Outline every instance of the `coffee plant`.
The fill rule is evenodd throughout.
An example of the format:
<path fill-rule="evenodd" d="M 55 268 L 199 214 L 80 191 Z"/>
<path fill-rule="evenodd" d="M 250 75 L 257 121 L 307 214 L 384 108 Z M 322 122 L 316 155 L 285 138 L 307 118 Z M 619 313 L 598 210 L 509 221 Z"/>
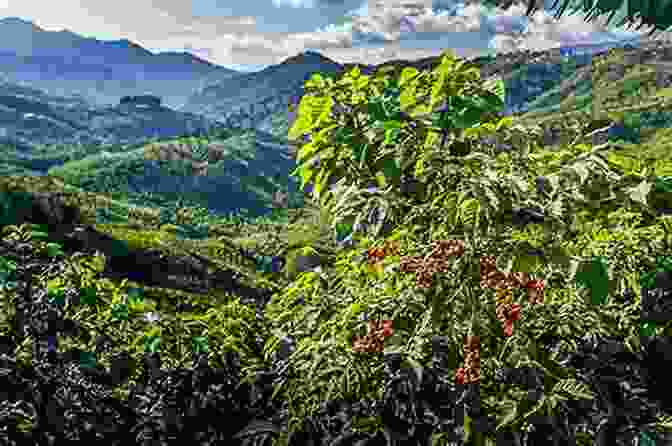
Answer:
<path fill-rule="evenodd" d="M 387 109 L 384 99 L 369 105 L 365 98 L 381 97 L 380 91 L 390 83 L 386 78 L 362 76 L 356 69 L 340 81 L 323 80 L 316 74 L 305 86 L 309 94 L 302 99 L 290 137 L 314 131 L 299 151 L 299 173 L 304 184 L 313 180 L 315 197 L 334 213 L 334 225 L 342 224 L 344 215 L 351 217 L 351 231 L 374 209 L 382 209 L 398 227 L 389 240 L 401 241 L 401 252 L 416 249 L 442 235 L 453 235 L 447 242 L 460 244 L 461 253 L 455 262 L 444 259 L 429 263 L 428 251 L 420 255 L 416 264 L 392 254 L 376 266 L 356 266 L 351 254 L 341 261 L 336 290 L 321 289 L 319 302 L 337 313 L 329 319 L 342 322 L 320 330 L 305 341 L 305 353 L 318 354 L 319 362 L 298 355 L 291 363 L 312 379 L 298 387 L 317 390 L 330 382 L 327 374 L 315 380 L 310 365 L 335 357 L 338 351 L 324 343 L 328 334 L 345 342 L 344 349 L 351 341 L 353 317 L 373 308 L 382 319 L 394 321 L 394 334 L 385 348 L 398 349 L 407 364 L 421 365 L 428 358 L 424 349 L 432 335 L 452 333 L 451 352 L 458 352 L 461 342 L 454 329 L 446 331 L 447 315 L 470 315 L 457 333 L 481 341 L 464 350 L 464 366 L 456 371 L 462 382 L 481 382 L 487 395 L 489 371 L 480 376 L 481 355 L 491 368 L 503 355 L 501 336 L 517 341 L 503 344 L 514 350 L 506 356 L 520 365 L 536 338 L 533 327 L 545 325 L 567 333 L 611 334 L 619 330 L 595 309 L 615 286 L 622 286 L 645 267 L 647 257 L 665 248 L 664 233 L 670 229 L 660 221 L 646 228 L 628 227 L 625 237 L 611 238 L 610 252 L 625 248 L 630 252 L 642 237 L 653 237 L 650 250 L 636 254 L 639 265 L 615 263 L 612 271 L 580 275 L 572 284 L 579 260 L 586 257 L 579 244 L 569 242 L 591 217 L 576 218 L 581 207 L 609 212 L 622 208 L 648 213 L 647 195 L 656 179 L 643 171 L 623 172 L 604 162 L 610 145 L 592 146 L 576 144 L 559 151 L 541 150 L 525 141 L 526 129 L 513 126 L 510 117 L 497 122 L 478 122 L 492 105 L 501 106 L 501 98 L 478 85 L 476 74 L 462 68 L 462 63 L 447 56 L 433 73 L 420 76 L 415 69 L 404 69 L 399 80 L 401 112 Z M 517 300 L 512 281 L 496 286 L 496 296 L 468 284 L 475 271 L 470 265 L 478 255 L 490 258 L 506 270 L 515 264 L 524 269 L 516 273 L 538 276 L 521 284 L 528 287 L 530 309 Z M 406 165 L 415 165 L 414 176 L 428 186 L 427 199 L 399 220 L 405 197 L 401 194 L 400 173 Z M 475 138 L 493 131 L 504 132 L 519 150 L 497 154 L 485 147 L 479 147 Z M 525 420 L 522 402 L 489 406 L 508 421 L 498 424 L 497 431 L 513 428 Z M 333 382 L 317 400 L 301 393 L 295 396 L 304 403 L 336 396 L 344 390 Z M 375 381 L 376 362 L 366 361 L 371 373 L 357 372 L 345 389 L 356 389 L 355 376 Z M 348 376 L 343 367 L 360 370 L 354 357 L 353 362 L 334 364 L 333 376 Z M 592 292 L 592 299 L 567 299 L 568 284 L 581 296 L 581 286 Z M 352 110 L 339 126 L 331 123 L 334 110 Z M 535 311 L 534 306 L 568 305 L 565 311 Z M 416 272 L 416 287 L 402 280 L 404 269 Z M 545 178 L 535 194 L 529 187 L 528 178 L 540 177 Z M 528 248 L 541 246 L 550 253 L 541 261 Z M 341 178 L 336 188 L 327 190 L 324 186 L 334 173 Z M 376 246 L 373 238 L 359 240 L 360 249 Z M 549 358 L 542 359 L 547 369 L 557 371 L 559 365 Z M 420 215 L 433 221 L 428 226 L 414 225 Z M 601 239 L 598 230 L 585 242 L 597 245 Z M 302 314 L 294 313 L 291 326 L 300 326 Z M 306 162 L 315 154 L 320 154 L 320 166 Z M 585 316 L 581 324 L 570 316 L 578 311 Z M 630 342 L 639 327 L 630 327 L 627 335 Z M 491 314 L 487 302 L 493 297 L 496 305 Z M 569 392 L 580 400 L 582 392 L 577 388 Z M 434 111 L 439 113 L 432 123 L 426 119 Z M 447 157 L 443 146 L 456 147 Z M 429 99 L 429 104 L 418 105 L 418 99 Z M 335 292 L 341 297 L 332 301 L 328 296 Z M 383 160 L 390 166 L 389 171 L 382 169 Z M 383 134 L 374 130 L 380 121 Z M 346 104 L 338 109 L 336 100 Z M 519 322 L 520 331 L 512 329 Z"/>
<path fill-rule="evenodd" d="M 298 174 L 303 186 L 312 183 L 315 199 L 336 237 L 335 253 L 325 249 L 331 267 L 307 265 L 284 290 L 263 296 L 251 307 L 238 299 L 212 304 L 211 296 L 168 304 L 176 313 L 162 312 L 153 292 L 102 278 L 105 256 L 71 255 L 66 262 L 52 263 L 36 252 L 24 253 L 27 240 L 47 250 L 39 230 L 10 226 L 2 243 L 3 301 L 10 310 L 0 326 L 0 380 L 24 398 L 0 405 L 1 439 L 6 444 L 83 444 L 97 441 L 111 444 L 426 445 L 634 445 L 660 437 L 653 431 L 668 422 L 672 406 L 666 395 L 670 327 L 667 322 L 671 259 L 658 254 L 672 252 L 672 219 L 651 210 L 651 197 L 667 193 L 667 178 L 605 145 L 569 144 L 549 151 L 530 141 L 536 131 L 497 115 L 503 104 L 502 81 L 480 82 L 479 73 L 448 53 L 431 73 L 404 68 L 397 79 L 364 76 L 355 69 L 339 80 L 312 76 L 289 135 L 300 139 Z M 234 254 L 268 274 L 276 274 L 291 253 L 266 250 L 242 247 Z M 160 222 L 179 227 L 206 223 L 181 201 Z M 289 244 L 308 259 L 326 242 L 322 231 Z M 509 145 L 508 152 L 482 142 L 487 136 Z M 54 259 L 62 255 L 52 246 Z"/>

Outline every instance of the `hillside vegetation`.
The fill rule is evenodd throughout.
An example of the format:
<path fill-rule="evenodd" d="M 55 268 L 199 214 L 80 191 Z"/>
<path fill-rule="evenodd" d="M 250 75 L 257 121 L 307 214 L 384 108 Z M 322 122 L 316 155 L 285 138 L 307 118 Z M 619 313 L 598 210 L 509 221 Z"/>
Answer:
<path fill-rule="evenodd" d="M 268 354 L 285 335 L 295 337 L 303 374 L 312 377 L 308 370 L 343 366 L 334 355 L 352 356 L 340 350 L 343 339 L 329 339 L 330 327 L 345 323 L 351 308 L 368 303 L 385 314 L 415 298 L 410 289 L 406 295 L 390 286 L 391 276 L 366 270 L 366 257 L 381 241 L 366 236 L 349 246 L 337 241 L 331 215 L 286 180 L 295 163 L 290 150 L 284 152 L 256 143 L 253 131 L 243 131 L 217 137 L 196 139 L 174 138 L 143 145 L 78 155 L 61 166 L 50 168 L 46 176 L 9 175 L 0 179 L 0 188 L 30 192 L 65 192 L 67 203 L 79 208 L 85 223 L 132 246 L 154 249 L 167 254 L 203 256 L 219 267 L 237 271 L 248 286 L 273 292 L 266 321 L 258 327 L 251 307 L 239 303 L 235 294 L 221 295 L 200 294 L 145 286 L 129 279 L 122 288 L 141 288 L 147 307 L 162 316 L 159 323 L 145 320 L 141 311 L 132 317 L 124 330 L 110 330 L 108 334 L 117 345 L 128 345 L 128 333 L 153 333 L 158 325 L 164 331 L 164 365 L 189 367 L 185 334 L 203 322 L 217 340 L 210 348 L 214 366 L 225 350 L 240 351 L 243 370 L 250 376 L 270 361 Z M 558 125 L 563 132 L 560 144 L 546 145 L 530 131 L 530 159 L 575 160 L 593 153 L 589 131 L 603 127 L 601 119 L 613 115 L 613 122 L 632 125 L 636 117 L 672 111 L 672 105 L 645 67 L 626 67 L 617 79 L 604 80 L 609 72 L 600 67 L 615 64 L 612 53 L 596 61 L 595 76 L 579 70 L 570 89 L 565 80 L 531 102 L 538 111 L 515 116 L 515 122 L 528 126 Z M 609 134 L 610 146 L 601 148 L 600 155 L 625 173 L 635 164 L 650 165 L 658 176 L 672 176 L 672 131 L 659 121 L 637 134 Z M 649 210 L 631 227 L 625 220 L 611 224 L 615 234 L 603 235 L 613 244 L 617 233 L 662 226 L 660 216 L 672 207 L 669 195 L 652 195 Z M 575 238 L 566 240 L 568 252 L 598 245 L 587 222 L 576 216 Z M 575 288 L 547 289 L 548 303 L 580 306 L 584 296 Z M 378 395 L 382 389 L 377 359 L 365 359 L 372 364 L 369 377 L 355 376 L 351 379 L 370 382 L 358 389 L 367 396 Z M 631 318 L 640 296 L 624 310 L 610 305 L 608 314 L 620 319 L 628 336 L 635 332 Z M 273 116 L 274 136 L 279 144 L 291 124 L 286 113 Z M 109 312 L 100 311 L 81 324 L 98 329 L 111 323 Z M 213 207 L 228 210 L 256 208 L 248 219 L 241 213 L 214 212 L 204 194 L 221 200 Z M 610 287 L 611 296 L 622 294 L 632 277 L 618 277 Z M 501 170 L 514 152 L 525 148 L 515 147 L 501 157 L 484 156 Z M 244 345 L 256 336 L 263 338 L 264 355 L 258 355 Z M 207 157 L 219 154 L 221 159 L 207 164 L 207 176 L 194 172 Z M 192 304 L 195 310 L 187 316 L 175 312 L 175 302 Z M 63 346 L 85 349 L 91 347 L 75 337 L 63 340 Z M 273 205 L 274 192 L 289 192 L 289 200 L 283 205 Z M 512 238 L 535 239 L 538 234 L 522 231 L 506 233 Z M 430 355 L 418 346 L 416 359 L 425 365 Z M 526 179 L 528 188 L 535 188 L 538 172 Z M 191 147 L 194 157 L 179 154 L 178 147 Z M 128 393 L 128 383 L 117 388 L 119 398 Z M 650 267 L 656 260 L 637 257 L 637 261 Z M 167 153 L 175 153 L 179 160 L 163 160 Z M 300 410 L 316 409 L 308 399 Z M 315 344 L 326 349 L 308 360 L 306 355 L 317 354 Z M 23 358 L 30 355 L 30 345 L 23 345 Z M 142 347 L 134 346 L 133 356 L 140 357 Z M 634 210 L 629 208 L 613 211 L 625 215 Z M 586 145 L 570 146 L 567 141 L 580 141 Z M 467 321 L 457 320 L 456 327 L 463 329 Z M 262 208 L 275 210 L 260 218 Z M 365 328 L 363 319 L 352 332 Z M 600 110 L 591 109 L 598 97 Z M 285 387 L 283 397 L 291 397 Z M 543 168 L 551 171 L 555 163 Z M 131 291 L 121 292 L 125 299 Z M 9 293 L 1 297 L 9 302 Z"/>

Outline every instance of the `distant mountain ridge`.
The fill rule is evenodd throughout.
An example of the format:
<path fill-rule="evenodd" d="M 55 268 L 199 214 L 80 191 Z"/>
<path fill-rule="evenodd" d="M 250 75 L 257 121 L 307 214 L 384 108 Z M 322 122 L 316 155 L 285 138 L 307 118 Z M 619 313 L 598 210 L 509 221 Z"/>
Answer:
<path fill-rule="evenodd" d="M 192 93 L 206 85 L 237 75 L 237 71 L 213 64 L 188 53 L 172 52 L 154 54 L 141 46 L 126 39 L 107 41 L 84 37 L 68 30 L 56 31 L 46 31 L 29 21 L 14 17 L 0 19 L 0 72 L 5 80 L 14 83 L 27 85 L 55 95 L 68 96 L 79 94 L 98 106 L 115 104 L 120 96 L 150 94 L 162 97 L 165 104 L 172 108 L 180 107 Z"/>
<path fill-rule="evenodd" d="M 396 78 L 404 67 L 412 66 L 420 70 L 431 70 L 440 63 L 440 57 L 430 57 L 413 61 L 395 60 L 376 65 L 358 64 L 341 64 L 315 51 L 305 51 L 257 72 L 243 73 L 217 66 L 187 53 L 174 52 L 155 54 L 127 39 L 105 41 L 84 37 L 67 30 L 46 32 L 29 21 L 16 18 L 4 18 L 0 23 L 0 136 L 23 146 L 63 144 L 133 144 L 152 137 L 167 138 L 217 127 L 226 127 L 261 130 L 281 139 L 288 128 L 287 105 L 304 95 L 303 83 L 315 72 L 338 76 L 356 66 L 366 75 L 387 66 L 396 68 L 389 76 Z M 648 54 L 652 48 L 672 48 L 660 42 L 643 42 L 633 40 L 580 45 L 543 51 L 521 51 L 466 59 L 480 69 L 482 78 L 501 76 L 505 81 L 508 96 L 504 113 L 522 113 L 547 90 L 568 79 L 572 73 L 560 72 L 568 53 L 575 53 L 576 69 L 583 72 L 593 57 L 612 47 L 630 45 L 629 54 Z M 157 97 L 159 106 L 143 109 L 118 107 L 122 97 Z M 174 107 L 180 100 L 184 106 Z"/>
<path fill-rule="evenodd" d="M 304 95 L 303 83 L 315 72 L 339 76 L 355 67 L 359 68 L 363 74 L 369 75 L 380 68 L 395 67 L 390 76 L 396 79 L 404 67 L 413 67 L 419 70 L 431 70 L 440 63 L 440 55 L 411 61 L 405 60 L 391 60 L 378 65 L 354 63 L 340 64 L 317 52 L 306 51 L 287 59 L 279 64 L 270 66 L 258 72 L 242 74 L 211 85 L 195 93 L 180 110 L 203 115 L 223 122 L 230 127 L 257 128 L 269 129 L 272 115 L 276 113 L 286 113 L 288 102 Z M 570 47 L 559 47 L 551 50 L 535 51 L 524 50 L 490 56 L 481 56 L 465 59 L 480 68 L 482 78 L 486 79 L 494 76 L 509 77 L 522 67 L 532 64 L 557 64 L 563 61 L 568 53 L 574 53 L 580 67 L 589 65 L 592 58 L 612 48 L 630 45 L 634 51 L 643 44 L 637 39 L 577 45 Z M 519 92 L 511 96 L 513 102 L 507 103 L 506 112 L 514 110 L 524 110 L 524 104 L 520 103 Z"/>
<path fill-rule="evenodd" d="M 39 90 L 0 81 L 0 142 L 27 147 L 58 145 L 104 145 L 137 144 L 155 137 L 162 138 L 171 138 L 187 134 L 204 133 L 211 129 L 224 127 L 222 124 L 199 115 L 179 112 L 162 105 L 159 97 L 148 107 L 139 100 L 144 96 L 128 96 L 120 98 L 118 104 L 107 106 L 94 106 L 79 98 L 67 98 L 49 95 Z"/>

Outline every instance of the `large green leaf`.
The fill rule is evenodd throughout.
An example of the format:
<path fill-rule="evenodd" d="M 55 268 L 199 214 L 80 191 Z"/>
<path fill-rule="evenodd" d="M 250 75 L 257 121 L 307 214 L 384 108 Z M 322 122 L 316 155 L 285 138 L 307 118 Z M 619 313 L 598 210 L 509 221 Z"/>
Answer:
<path fill-rule="evenodd" d="M 456 115 L 454 119 L 454 125 L 456 128 L 465 129 L 469 128 L 479 123 L 483 112 L 481 109 L 475 108 L 465 108 Z"/>
<path fill-rule="evenodd" d="M 397 84 L 400 88 L 406 85 L 416 79 L 420 73 L 416 68 L 410 67 L 405 67 L 402 71 Z"/>
<path fill-rule="evenodd" d="M 376 98 L 371 101 L 367 105 L 368 112 L 371 120 L 375 122 L 385 121 L 387 118 L 387 114 L 385 111 L 383 103 L 380 98 Z"/>
<path fill-rule="evenodd" d="M 207 337 L 205 336 L 194 336 L 196 337 L 192 337 L 192 348 L 195 353 L 207 353 L 208 351 L 208 344 Z"/>
<path fill-rule="evenodd" d="M 590 260 L 580 264 L 575 278 L 577 285 L 589 288 L 591 293 L 591 300 L 593 305 L 604 304 L 609 291 L 609 281 L 607 264 L 605 259 L 601 257 L 595 257 Z"/>
<path fill-rule="evenodd" d="M 352 140 L 353 136 L 352 132 L 347 128 L 349 127 L 342 126 L 335 131 L 333 135 L 333 141 L 337 144 L 341 144 L 345 145 L 349 144 Z"/>
<path fill-rule="evenodd" d="M 313 121 L 309 115 L 299 115 L 294 124 L 288 133 L 288 139 L 291 141 L 295 141 L 297 140 L 310 130 L 312 129 L 313 125 Z"/>
<path fill-rule="evenodd" d="M 655 190 L 658 192 L 672 193 L 672 177 L 669 177 L 664 176 L 660 177 L 657 177 L 655 181 Z"/>
<path fill-rule="evenodd" d="M 312 141 L 302 146 L 298 153 L 297 160 L 300 162 L 302 162 L 316 153 L 319 149 L 318 145 L 315 144 L 314 141 Z"/>
<path fill-rule="evenodd" d="M 290 175 L 293 176 L 300 176 L 301 180 L 301 184 L 300 188 L 303 189 L 312 179 L 315 175 L 316 172 L 315 169 L 311 168 L 304 164 L 296 168 Z"/>
<path fill-rule="evenodd" d="M 396 144 L 399 140 L 400 134 L 401 136 L 401 130 L 398 128 L 390 128 L 385 131 L 385 138 L 383 142 L 383 145 L 387 145 Z"/>

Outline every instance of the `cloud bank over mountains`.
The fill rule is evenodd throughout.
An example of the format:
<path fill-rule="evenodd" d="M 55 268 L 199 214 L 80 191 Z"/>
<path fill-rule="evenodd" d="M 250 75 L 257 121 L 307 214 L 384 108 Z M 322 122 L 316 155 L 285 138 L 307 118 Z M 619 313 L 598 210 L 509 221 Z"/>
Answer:
<path fill-rule="evenodd" d="M 504 11 L 475 2 L 459 2 L 451 0 L 247 0 L 240 2 L 205 0 L 170 2 L 155 0 L 117 0 L 113 2 L 92 2 L 88 0 L 58 0 L 58 8 L 45 8 L 43 0 L 5 0 L 0 6 L 0 16 L 16 16 L 32 21 L 45 30 L 65 30 L 103 40 L 127 39 L 153 51 L 187 51 L 210 62 L 241 71 L 256 71 L 284 60 L 308 49 L 317 50 L 327 57 L 340 63 L 359 63 L 377 64 L 393 59 L 414 59 L 439 55 L 445 48 L 452 48 L 459 56 L 469 57 L 481 54 L 517 51 L 522 49 L 543 50 L 559 46 L 626 39 L 645 34 L 648 29 L 638 31 L 606 26 L 606 17 L 601 17 L 593 23 L 585 23 L 583 15 L 568 15 L 556 20 L 553 16 L 552 1 L 546 1 L 532 17 L 525 17 L 526 5 L 521 2 Z M 616 24 L 622 16 L 617 14 L 611 24 Z"/>

